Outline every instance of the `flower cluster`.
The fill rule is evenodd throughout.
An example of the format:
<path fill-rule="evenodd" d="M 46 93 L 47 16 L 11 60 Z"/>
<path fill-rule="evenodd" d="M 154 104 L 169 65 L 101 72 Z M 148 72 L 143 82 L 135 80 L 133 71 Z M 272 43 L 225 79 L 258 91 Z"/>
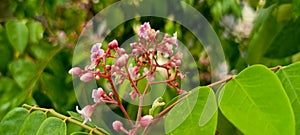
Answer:
<path fill-rule="evenodd" d="M 123 127 L 123 123 L 119 121 L 115 121 L 112 126 L 115 131 L 122 132 L 126 134 L 137 134 L 138 128 L 148 126 L 154 118 L 150 115 L 141 116 L 141 112 L 138 112 L 136 123 L 134 124 L 129 117 L 121 102 L 121 100 L 117 92 L 115 85 L 122 83 L 125 80 L 129 80 L 131 87 L 130 97 L 133 99 L 139 98 L 140 105 L 142 105 L 144 95 L 149 91 L 149 87 L 147 87 L 143 90 L 137 89 L 138 82 L 144 78 L 148 80 L 147 86 L 159 84 L 166 84 L 177 90 L 178 94 L 182 94 L 186 92 L 180 88 L 178 79 L 182 79 L 185 75 L 180 72 L 179 67 L 182 63 L 182 55 L 180 52 L 174 53 L 174 49 L 178 48 L 177 33 L 175 33 L 171 36 L 165 34 L 161 40 L 158 40 L 159 31 L 151 28 L 150 24 L 147 22 L 140 26 L 138 35 L 139 39 L 138 42 L 129 43 L 132 49 L 130 53 L 126 53 L 125 49 L 119 47 L 118 41 L 116 40 L 111 41 L 108 45 L 108 49 L 106 50 L 101 49 L 103 43 L 97 43 L 92 46 L 90 53 L 90 65 L 88 65 L 83 69 L 79 67 L 74 67 L 68 71 L 73 76 L 79 76 L 81 81 L 86 82 L 92 81 L 93 79 L 98 80 L 101 78 L 107 79 L 111 87 L 111 91 L 105 91 L 100 87 L 92 90 L 92 97 L 94 101 L 94 105 L 88 105 L 81 110 L 77 109 L 78 113 L 80 113 L 84 119 L 84 123 L 91 120 L 94 108 L 100 103 L 113 104 L 118 106 L 132 127 L 132 130 L 127 130 Z M 162 81 L 155 81 L 156 75 L 159 69 L 167 75 L 166 80 Z M 114 64 L 108 64 L 106 59 L 113 59 L 115 60 Z M 163 63 L 159 61 L 160 58 L 165 59 Z"/>

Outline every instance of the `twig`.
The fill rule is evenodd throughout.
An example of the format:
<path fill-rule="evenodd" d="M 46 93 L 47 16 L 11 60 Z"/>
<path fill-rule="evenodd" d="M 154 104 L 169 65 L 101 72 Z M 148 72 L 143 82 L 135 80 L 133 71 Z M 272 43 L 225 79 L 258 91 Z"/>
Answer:
<path fill-rule="evenodd" d="M 106 134 L 102 132 L 95 128 L 93 128 L 87 125 L 81 124 L 83 123 L 79 121 L 71 118 L 72 117 L 68 117 L 59 113 L 52 109 L 41 108 L 36 106 L 32 106 L 25 104 L 23 104 L 22 107 L 25 108 L 32 110 L 39 110 L 45 112 L 50 113 L 55 116 L 64 120 L 64 121 L 68 121 L 80 126 L 90 131 L 91 132 L 93 132 L 98 135 L 106 135 Z"/>

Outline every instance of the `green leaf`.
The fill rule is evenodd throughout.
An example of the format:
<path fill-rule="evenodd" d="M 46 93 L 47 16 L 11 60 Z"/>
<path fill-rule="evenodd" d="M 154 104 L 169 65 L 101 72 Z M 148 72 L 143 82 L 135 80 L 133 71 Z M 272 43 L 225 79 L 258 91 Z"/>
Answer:
<path fill-rule="evenodd" d="M 50 117 L 48 118 L 43 122 L 38 130 L 37 135 L 66 135 L 66 123 L 62 120 L 58 118 L 54 117 Z"/>
<path fill-rule="evenodd" d="M 276 5 L 271 6 L 266 9 L 259 10 L 258 15 L 255 21 L 251 39 L 249 43 L 249 47 L 247 51 L 247 61 L 249 64 L 262 63 L 266 63 L 265 57 L 272 58 L 282 58 L 290 56 L 300 51 L 299 43 L 297 40 L 298 35 L 300 35 L 300 28 L 294 26 L 300 25 L 300 19 L 296 19 L 292 14 L 292 4 L 283 4 L 278 6 Z"/>
<path fill-rule="evenodd" d="M 281 69 L 276 73 L 279 78 L 280 79 L 287 94 L 290 100 L 294 112 L 296 124 L 296 134 L 300 134 L 300 94 L 300 63 L 298 62 L 285 67 Z"/>
<path fill-rule="evenodd" d="M 271 58 L 282 58 L 290 56 L 295 54 L 300 51 L 300 45 L 298 39 L 298 38 L 300 35 L 300 28 L 298 27 L 296 27 L 300 25 L 300 18 L 294 20 L 293 19 L 286 23 L 282 29 L 282 31 L 280 31 L 274 39 L 271 45 L 267 50 L 265 53 L 265 56 Z"/>
<path fill-rule="evenodd" d="M 41 77 L 41 82 L 44 87 L 44 89 L 47 93 L 47 94 L 53 103 L 55 108 L 60 109 L 64 109 L 66 106 L 63 105 L 67 105 L 67 100 L 68 95 L 66 90 L 64 90 L 65 86 L 64 81 L 62 78 L 59 78 L 50 74 L 46 73 L 43 73 Z M 66 98 L 61 98 L 64 97 Z"/>
<path fill-rule="evenodd" d="M 19 86 L 21 86 L 23 88 L 28 84 L 29 84 L 31 80 L 34 76 L 36 72 L 37 69 L 35 63 L 24 59 L 20 59 L 13 61 L 9 66 L 10 73 L 11 73 L 14 79 L 15 79 Z"/>
<path fill-rule="evenodd" d="M 228 120 L 244 134 L 254 135 L 261 134 L 280 135 L 284 134 L 293 135 L 295 134 L 295 124 L 293 112 L 288 98 L 280 81 L 275 74 L 270 70 L 264 66 L 260 65 L 253 65 L 255 66 L 248 67 L 237 76 L 226 84 L 221 91 L 219 95 L 219 107 L 221 111 Z"/>
<path fill-rule="evenodd" d="M 74 132 L 70 135 L 91 135 L 89 133 L 83 132 Z"/>
<path fill-rule="evenodd" d="M 223 114 L 219 111 L 218 114 L 218 125 L 217 127 L 218 135 L 244 135 L 233 125 L 227 120 Z"/>
<path fill-rule="evenodd" d="M 167 114 L 165 122 L 165 130 L 167 134 L 175 134 L 173 135 L 182 134 L 195 134 L 214 135 L 216 130 L 217 122 L 217 105 L 214 93 L 209 87 L 198 87 L 190 91 L 190 95 L 187 97 L 177 105 Z"/>
<path fill-rule="evenodd" d="M 25 22 L 21 21 L 10 21 L 6 23 L 6 33 L 9 41 L 14 48 L 21 53 L 23 53 L 27 45 L 28 39 L 28 29 L 25 24 Z"/>
<path fill-rule="evenodd" d="M 27 109 L 23 108 L 15 108 L 6 114 L 4 118 L 2 120 L 0 124 L 0 134 L 3 135 L 14 135 L 18 134 L 19 130 L 23 123 L 25 119 L 28 115 L 29 113 Z"/>
<path fill-rule="evenodd" d="M 19 135 L 32 135 L 36 134 L 39 128 L 42 123 L 47 117 L 45 113 L 41 111 L 35 111 L 33 112 L 28 116 L 27 117 L 24 122 L 24 123 L 21 128 L 19 132 Z"/>
<path fill-rule="evenodd" d="M 300 1 L 298 0 L 293 0 L 292 7 L 293 5 L 293 12 L 297 18 L 298 16 L 299 18 L 300 12 Z"/>
<path fill-rule="evenodd" d="M 0 95 L 2 95 L 0 99 L 0 105 L 1 103 L 0 110 L 0 119 L 2 119 L 2 118 L 11 108 L 16 107 L 13 105 L 15 101 L 16 102 L 17 99 L 16 98 L 15 99 L 16 95 L 20 95 L 21 91 L 21 89 L 17 84 L 15 81 L 10 78 L 6 77 L 1 77 L 0 80 Z"/>
<path fill-rule="evenodd" d="M 39 40 L 43 37 L 44 29 L 41 23 L 36 21 L 31 21 L 26 24 L 28 28 L 29 32 L 29 41 L 33 43 L 38 43 Z"/>
<path fill-rule="evenodd" d="M 0 59 L 1 57 L 0 64 L 0 72 L 2 72 L 2 74 L 6 74 L 8 67 L 9 63 L 12 61 L 13 57 L 13 49 L 10 44 L 6 37 L 6 34 L 4 29 L 0 24 Z"/>

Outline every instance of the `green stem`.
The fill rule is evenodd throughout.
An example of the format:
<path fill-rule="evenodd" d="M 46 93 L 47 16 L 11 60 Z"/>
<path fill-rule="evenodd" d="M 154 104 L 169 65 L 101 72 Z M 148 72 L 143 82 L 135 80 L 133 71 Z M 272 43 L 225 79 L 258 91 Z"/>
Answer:
<path fill-rule="evenodd" d="M 95 128 L 91 127 L 87 125 L 81 124 L 83 123 L 70 117 L 68 117 L 59 113 L 52 109 L 41 108 L 36 106 L 32 106 L 25 104 L 23 104 L 22 107 L 30 110 L 39 110 L 45 112 L 50 113 L 55 116 L 64 120 L 64 121 L 68 121 L 84 128 L 85 129 L 90 130 L 88 131 L 93 132 L 98 135 L 106 135 L 106 134 L 100 131 Z"/>

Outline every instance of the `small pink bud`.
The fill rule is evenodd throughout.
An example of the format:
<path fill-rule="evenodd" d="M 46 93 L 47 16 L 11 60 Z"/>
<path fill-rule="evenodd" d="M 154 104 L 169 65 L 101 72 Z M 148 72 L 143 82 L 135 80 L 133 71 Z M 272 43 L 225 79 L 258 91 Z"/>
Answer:
<path fill-rule="evenodd" d="M 172 67 L 175 67 L 177 65 L 173 62 L 172 62 L 168 64 Z"/>
<path fill-rule="evenodd" d="M 95 79 L 98 80 L 100 79 L 100 76 L 98 75 L 96 75 Z"/>
<path fill-rule="evenodd" d="M 186 93 L 186 91 L 184 90 L 179 90 L 178 93 L 180 95 Z"/>
<path fill-rule="evenodd" d="M 113 93 L 111 91 L 109 94 L 109 97 L 113 97 Z"/>
<path fill-rule="evenodd" d="M 141 127 L 145 127 L 149 125 L 151 122 L 153 118 L 154 117 L 150 115 L 147 115 L 143 116 L 140 120 L 140 125 Z"/>
<path fill-rule="evenodd" d="M 110 65 L 106 65 L 106 69 L 109 70 L 111 70 L 111 66 Z"/>
<path fill-rule="evenodd" d="M 180 79 L 182 79 L 186 76 L 184 74 L 180 74 Z"/>
<path fill-rule="evenodd" d="M 132 97 L 130 98 L 134 100 L 135 98 L 136 100 L 136 98 L 138 95 L 137 91 L 135 90 L 132 91 L 128 94 Z"/>
<path fill-rule="evenodd" d="M 89 72 L 88 72 L 84 74 L 80 77 L 80 80 L 84 82 L 88 82 L 92 80 L 93 80 L 94 76 L 93 73 Z"/>
<path fill-rule="evenodd" d="M 122 67 L 126 64 L 128 56 L 129 55 L 125 54 L 123 55 L 117 59 L 117 60 L 115 64 L 115 65 L 119 67 Z"/>
<path fill-rule="evenodd" d="M 176 66 L 181 66 L 181 60 L 176 60 L 175 62 Z"/>
<path fill-rule="evenodd" d="M 122 130 L 121 129 L 123 128 L 123 123 L 119 121 L 114 121 L 112 124 L 114 130 L 118 132 Z"/>
<path fill-rule="evenodd" d="M 108 45 L 108 48 L 113 49 L 118 47 L 118 43 L 117 40 L 115 40 L 111 41 Z"/>
<path fill-rule="evenodd" d="M 120 48 L 116 51 L 119 56 L 124 55 L 126 52 L 124 48 Z"/>
<path fill-rule="evenodd" d="M 70 69 L 68 73 L 72 75 L 73 76 L 80 76 L 82 73 L 82 69 L 78 67 L 74 67 Z"/>

